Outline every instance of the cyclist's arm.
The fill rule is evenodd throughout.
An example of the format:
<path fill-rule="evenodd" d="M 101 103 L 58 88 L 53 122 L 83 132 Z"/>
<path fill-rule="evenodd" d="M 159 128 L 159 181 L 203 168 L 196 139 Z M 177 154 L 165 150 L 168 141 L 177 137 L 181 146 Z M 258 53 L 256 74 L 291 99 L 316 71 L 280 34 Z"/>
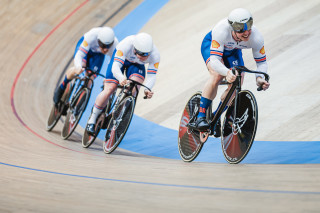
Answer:
<path fill-rule="evenodd" d="M 92 43 L 94 39 L 90 32 L 90 31 L 86 33 L 85 33 L 83 37 L 83 40 L 74 58 L 74 63 L 75 67 L 79 69 L 83 67 L 86 67 L 87 61 L 86 62 L 86 57 L 92 45 Z"/>
<path fill-rule="evenodd" d="M 147 76 L 145 86 L 149 88 L 151 90 L 155 84 L 156 80 L 156 76 L 158 69 L 160 57 L 158 57 L 156 61 L 159 61 L 155 63 L 154 62 L 150 63 L 149 63 L 147 72 Z M 148 89 L 145 89 L 144 92 L 147 98 L 151 99 L 154 93 L 153 91 L 149 91 Z"/>
<path fill-rule="evenodd" d="M 145 85 L 149 88 L 152 89 L 155 84 L 156 79 L 156 75 L 158 70 L 160 60 L 160 56 L 159 52 L 155 49 L 151 55 L 149 56 L 151 57 L 150 60 L 147 71 L 147 76 Z"/>
<path fill-rule="evenodd" d="M 114 57 L 114 61 L 112 67 L 112 72 L 114 76 L 120 83 L 125 80 L 126 80 L 126 78 L 124 74 L 122 74 L 121 69 L 124 63 L 125 59 L 123 51 L 115 49 L 116 52 Z"/>
<path fill-rule="evenodd" d="M 257 70 L 263 72 L 267 73 L 268 67 L 266 59 L 266 55 L 264 47 L 264 40 L 262 36 L 259 31 L 255 28 L 253 29 L 255 33 L 252 33 L 252 51 L 254 59 L 256 62 Z M 260 77 L 263 79 L 264 79 L 264 75 L 260 74 L 256 74 L 256 78 Z"/>
<path fill-rule="evenodd" d="M 86 62 L 85 58 L 89 50 L 88 46 L 87 45 L 86 47 L 87 43 L 86 41 L 83 41 L 78 50 L 74 58 L 74 64 L 76 68 L 80 68 L 85 67 L 86 63 Z"/>
<path fill-rule="evenodd" d="M 147 77 L 147 79 L 145 85 L 147 87 L 151 89 L 152 89 L 155 84 L 156 80 L 156 75 L 154 74 L 149 74 L 148 72 Z"/>
<path fill-rule="evenodd" d="M 219 29 L 213 29 L 212 32 L 212 39 L 210 49 L 210 64 L 211 68 L 223 76 L 227 76 L 227 74 L 229 70 L 221 61 L 223 56 L 224 48 L 224 41 L 226 36 L 226 31 L 223 29 L 217 28 Z"/>
<path fill-rule="evenodd" d="M 212 57 L 211 55 L 210 60 L 210 62 L 211 68 L 217 72 L 221 75 L 223 76 L 227 76 L 227 74 L 229 70 L 221 61 L 222 60 L 218 60 L 216 57 Z"/>

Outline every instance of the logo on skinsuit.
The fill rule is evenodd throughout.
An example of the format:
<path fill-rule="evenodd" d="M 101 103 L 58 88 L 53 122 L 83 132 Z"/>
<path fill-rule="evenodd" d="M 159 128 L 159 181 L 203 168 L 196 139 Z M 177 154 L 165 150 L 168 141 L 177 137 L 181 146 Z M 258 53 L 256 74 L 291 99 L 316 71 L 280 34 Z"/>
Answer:
<path fill-rule="evenodd" d="M 260 51 L 260 52 L 263 56 L 265 53 L 265 51 L 264 46 L 263 46 Z"/>
<path fill-rule="evenodd" d="M 217 41 L 213 40 L 212 41 L 212 48 L 219 48 L 220 46 L 220 45 Z"/>
<path fill-rule="evenodd" d="M 158 69 L 159 63 L 155 63 L 154 66 L 157 70 Z"/>
<path fill-rule="evenodd" d="M 89 44 L 85 41 L 83 41 L 82 45 L 85 47 L 89 46 L 87 45 Z"/>
<path fill-rule="evenodd" d="M 121 50 L 117 50 L 116 55 L 120 57 L 123 56 L 123 52 Z"/>

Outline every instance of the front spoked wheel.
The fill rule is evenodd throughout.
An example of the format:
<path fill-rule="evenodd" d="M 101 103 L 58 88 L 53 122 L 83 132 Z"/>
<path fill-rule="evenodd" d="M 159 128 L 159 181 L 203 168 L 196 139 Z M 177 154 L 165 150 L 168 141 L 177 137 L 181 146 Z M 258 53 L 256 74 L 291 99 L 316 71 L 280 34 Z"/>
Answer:
<path fill-rule="evenodd" d="M 200 134 L 199 132 L 194 130 L 190 130 L 187 125 L 190 121 L 196 118 L 198 110 L 200 105 L 201 94 L 202 93 L 198 92 L 192 96 L 188 101 L 183 112 L 180 122 L 178 140 L 178 147 L 180 155 L 183 161 L 187 162 L 191 162 L 192 161 L 197 157 L 201 150 L 203 146 L 203 144 L 200 139 Z"/>
<path fill-rule="evenodd" d="M 256 101 L 254 95 L 250 91 L 244 90 L 239 92 L 238 97 L 238 102 L 236 105 L 236 117 L 234 120 L 234 104 L 235 98 L 227 110 L 225 118 L 223 123 L 221 140 L 222 146 L 222 150 L 226 160 L 232 164 L 236 164 L 242 161 L 248 153 L 251 147 L 255 137 L 258 120 L 258 109 Z"/>
<path fill-rule="evenodd" d="M 62 130 L 61 135 L 63 139 L 68 139 L 75 129 L 86 107 L 89 100 L 90 93 L 88 89 L 87 88 L 83 88 L 76 94 L 74 99 L 73 99 L 69 109 L 68 110 L 65 122 Z"/>
<path fill-rule="evenodd" d="M 105 153 L 109 154 L 113 152 L 119 145 L 125 135 L 128 128 L 132 119 L 133 114 L 135 105 L 135 100 L 132 96 L 128 96 L 121 101 L 118 107 L 114 110 L 113 115 L 109 123 L 107 130 L 105 142 L 103 144 L 103 149 Z"/>
<path fill-rule="evenodd" d="M 50 113 L 48 118 L 46 127 L 47 131 L 51 131 L 55 126 L 59 120 L 61 116 L 66 111 L 67 107 L 67 102 L 70 96 L 72 88 L 71 83 L 69 84 L 68 84 L 66 89 L 62 97 L 60 102 L 57 107 L 54 105 L 53 105 Z"/>

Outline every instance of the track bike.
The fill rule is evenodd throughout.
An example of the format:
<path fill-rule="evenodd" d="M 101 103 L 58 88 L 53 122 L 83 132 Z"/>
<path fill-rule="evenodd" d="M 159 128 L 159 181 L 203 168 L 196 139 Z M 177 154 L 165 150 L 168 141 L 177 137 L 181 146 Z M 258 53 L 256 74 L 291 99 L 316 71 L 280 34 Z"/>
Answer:
<path fill-rule="evenodd" d="M 116 92 L 109 97 L 108 103 L 104 110 L 99 116 L 96 123 L 95 129 L 95 133 L 92 135 L 85 130 L 82 140 L 82 144 L 84 148 L 88 148 L 94 141 L 98 135 L 101 129 L 107 129 L 103 145 L 103 149 L 105 153 L 110 154 L 118 147 L 126 133 L 127 130 L 131 122 L 134 111 L 135 105 L 138 95 L 140 86 L 144 87 L 148 90 L 151 91 L 148 87 L 136 81 L 129 79 L 130 83 L 122 87 L 118 85 L 119 92 L 116 96 Z M 145 95 L 144 99 L 148 98 Z"/>
<path fill-rule="evenodd" d="M 60 101 L 57 105 L 53 105 L 47 123 L 47 130 L 51 131 L 59 120 L 62 115 L 66 116 L 63 128 L 61 133 L 62 139 L 68 139 L 75 129 L 86 107 L 90 97 L 91 91 L 94 85 L 92 77 L 95 75 L 105 76 L 91 70 L 86 69 L 85 74 L 81 76 L 78 76 L 74 79 L 68 84 L 62 97 Z"/>
<path fill-rule="evenodd" d="M 232 69 L 234 74 L 238 72 L 236 79 L 232 84 L 230 89 L 225 99 L 214 114 L 212 111 L 212 104 L 208 109 L 206 113 L 206 118 L 210 126 L 208 130 L 202 132 L 191 128 L 190 123 L 196 120 L 198 113 L 200 104 L 201 92 L 195 93 L 188 101 L 183 112 L 180 122 L 178 140 L 178 147 L 180 155 L 183 161 L 190 162 L 196 158 L 210 135 L 213 135 L 213 131 L 219 119 L 224 112 L 224 109 L 227 107 L 221 129 L 221 141 L 223 154 L 227 162 L 231 164 L 236 164 L 241 162 L 247 155 L 251 147 L 255 137 L 258 121 L 258 109 L 256 100 L 252 92 L 248 90 L 241 90 L 241 77 L 242 72 L 261 74 L 265 75 L 265 80 L 269 82 L 269 75 L 263 72 L 255 71 L 250 70 L 243 66 L 237 66 Z M 262 86 L 256 89 L 261 92 Z"/>

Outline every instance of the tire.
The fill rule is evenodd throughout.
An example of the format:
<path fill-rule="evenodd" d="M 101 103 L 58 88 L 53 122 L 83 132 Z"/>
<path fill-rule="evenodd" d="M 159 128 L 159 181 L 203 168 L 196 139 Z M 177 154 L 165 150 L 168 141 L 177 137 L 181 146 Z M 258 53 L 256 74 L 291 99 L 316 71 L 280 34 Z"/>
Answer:
<path fill-rule="evenodd" d="M 135 104 L 135 100 L 132 96 L 128 96 L 121 101 L 118 107 L 114 110 L 112 118 L 111 118 L 107 129 L 106 138 L 103 144 L 103 149 L 106 154 L 110 154 L 111 153 L 118 147 L 126 133 L 127 130 L 131 122 L 134 110 Z"/>
<path fill-rule="evenodd" d="M 203 143 L 201 143 L 200 138 L 200 133 L 196 131 L 190 131 L 187 126 L 191 119 L 196 116 L 198 110 L 200 105 L 201 93 L 197 92 L 189 99 L 186 105 L 181 118 L 180 122 L 178 138 L 178 145 L 179 153 L 183 161 L 187 162 L 191 162 L 192 161 L 197 157 L 201 150 L 203 146 Z"/>
<path fill-rule="evenodd" d="M 62 138 L 64 139 L 68 139 L 75 129 L 82 115 L 86 108 L 90 95 L 89 89 L 85 88 L 84 88 L 77 92 L 75 96 L 75 97 L 72 101 L 68 110 L 63 128 L 61 134 Z"/>
<path fill-rule="evenodd" d="M 250 91 L 244 90 L 239 92 L 238 97 L 237 111 L 236 115 L 240 118 L 236 118 L 237 129 L 234 127 L 235 121 L 233 118 L 234 107 L 234 103 L 235 99 L 227 110 L 222 127 L 221 144 L 222 142 L 222 150 L 226 160 L 231 164 L 236 164 L 241 162 L 246 156 L 250 150 L 255 137 L 258 120 L 258 109 L 256 101 L 254 95 Z"/>
<path fill-rule="evenodd" d="M 104 111 L 99 115 L 99 116 L 97 120 L 95 130 L 95 134 L 93 135 L 88 134 L 86 127 L 82 138 L 82 146 L 85 148 L 87 148 L 91 146 L 95 140 L 99 133 L 104 122 L 106 118 Z"/>
<path fill-rule="evenodd" d="M 64 111 L 66 110 L 67 106 L 68 100 L 70 96 L 72 89 L 71 90 L 72 86 L 70 82 L 67 87 L 65 91 L 57 108 L 53 105 L 48 118 L 46 127 L 47 131 L 51 131 L 55 126 L 59 120 Z"/>

